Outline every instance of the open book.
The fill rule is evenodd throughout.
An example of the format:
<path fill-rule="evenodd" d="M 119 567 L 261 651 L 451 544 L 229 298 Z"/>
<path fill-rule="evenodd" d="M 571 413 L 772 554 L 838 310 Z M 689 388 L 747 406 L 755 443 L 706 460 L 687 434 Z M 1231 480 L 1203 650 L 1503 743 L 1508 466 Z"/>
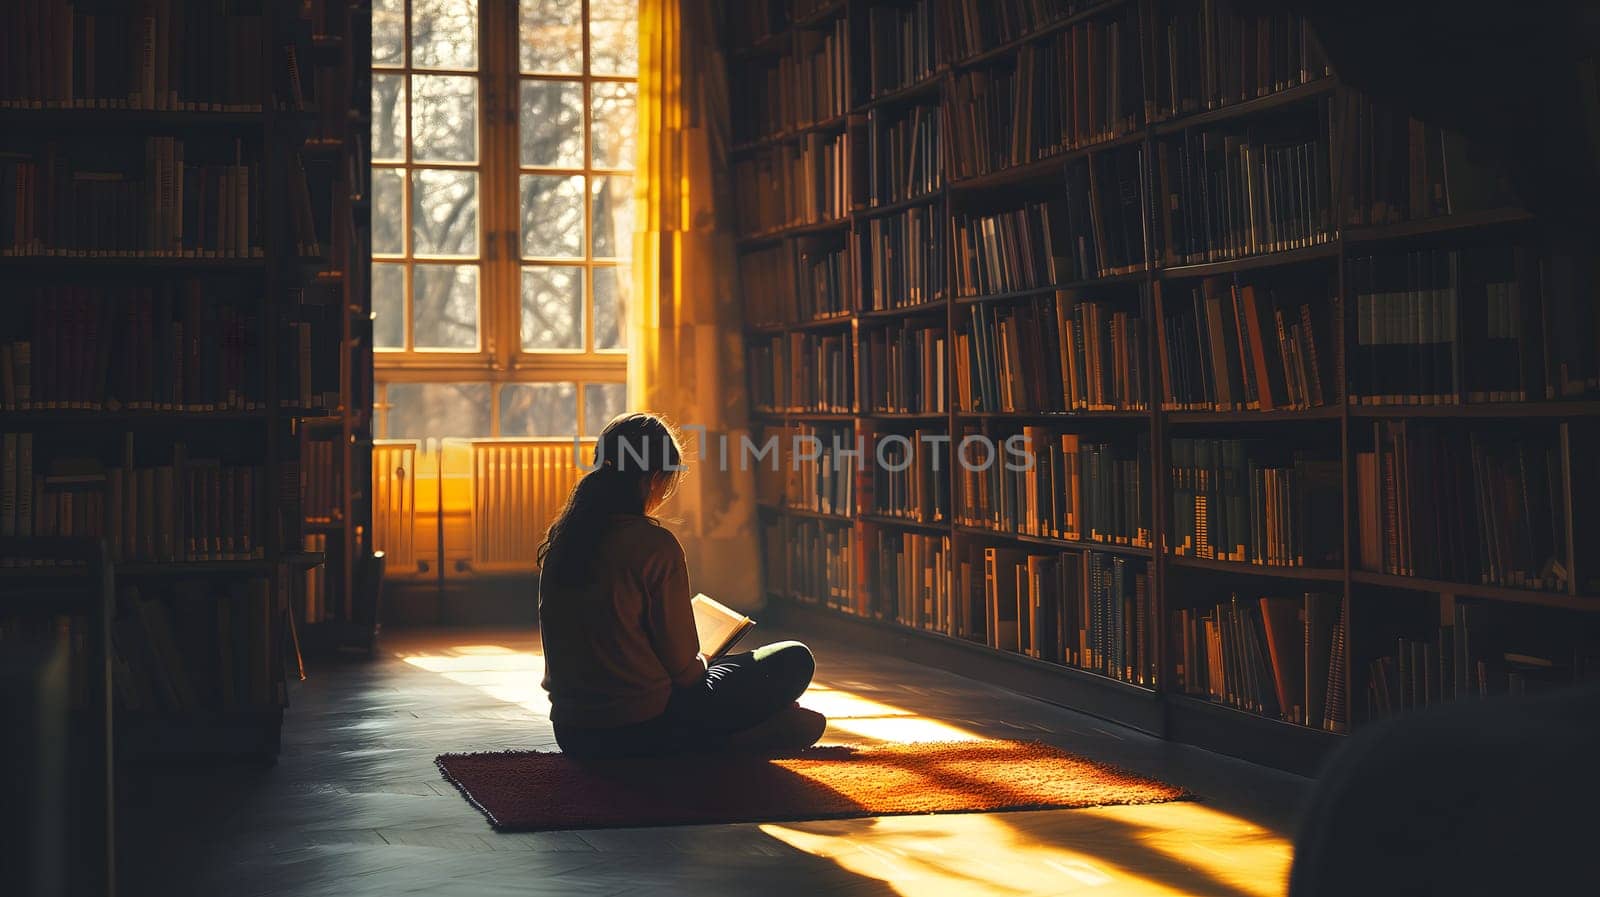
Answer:
<path fill-rule="evenodd" d="M 701 654 L 711 661 L 724 654 L 756 624 L 750 618 L 731 609 L 702 593 L 697 593 L 691 601 Z"/>

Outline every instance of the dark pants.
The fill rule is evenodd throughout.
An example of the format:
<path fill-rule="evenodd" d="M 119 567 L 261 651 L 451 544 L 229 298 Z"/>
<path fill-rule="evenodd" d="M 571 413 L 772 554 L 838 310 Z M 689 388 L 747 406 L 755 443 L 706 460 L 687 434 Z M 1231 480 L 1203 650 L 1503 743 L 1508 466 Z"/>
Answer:
<path fill-rule="evenodd" d="M 730 735 L 762 723 L 792 705 L 808 687 L 816 666 L 808 647 L 796 641 L 769 644 L 748 652 L 724 656 L 711 663 L 705 675 L 692 687 L 674 689 L 666 710 L 658 717 L 631 725 L 601 729 L 555 726 L 556 741 L 565 753 L 586 756 L 642 756 L 728 749 Z"/>

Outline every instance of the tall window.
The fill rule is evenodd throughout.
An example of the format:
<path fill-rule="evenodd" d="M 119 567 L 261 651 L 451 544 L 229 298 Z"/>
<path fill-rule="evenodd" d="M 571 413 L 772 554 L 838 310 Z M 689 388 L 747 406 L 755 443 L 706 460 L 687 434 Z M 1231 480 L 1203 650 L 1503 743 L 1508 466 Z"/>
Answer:
<path fill-rule="evenodd" d="M 631 185 L 637 90 L 637 0 L 527 0 L 478 4 L 477 0 L 373 0 L 373 298 L 380 434 L 391 437 L 592 436 L 623 404 L 632 232 Z"/>

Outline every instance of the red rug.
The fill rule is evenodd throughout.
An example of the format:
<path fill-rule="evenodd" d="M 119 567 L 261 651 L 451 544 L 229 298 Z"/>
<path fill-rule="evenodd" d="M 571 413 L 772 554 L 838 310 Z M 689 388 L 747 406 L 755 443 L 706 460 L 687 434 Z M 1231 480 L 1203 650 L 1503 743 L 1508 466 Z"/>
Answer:
<path fill-rule="evenodd" d="M 559 753 L 527 751 L 439 755 L 435 764 L 496 829 L 507 831 L 805 820 L 909 814 L 970 812 L 1156 803 L 1188 798 L 1183 790 L 1032 742 L 971 741 L 813 748 L 788 757 L 693 756 L 580 762 Z"/>

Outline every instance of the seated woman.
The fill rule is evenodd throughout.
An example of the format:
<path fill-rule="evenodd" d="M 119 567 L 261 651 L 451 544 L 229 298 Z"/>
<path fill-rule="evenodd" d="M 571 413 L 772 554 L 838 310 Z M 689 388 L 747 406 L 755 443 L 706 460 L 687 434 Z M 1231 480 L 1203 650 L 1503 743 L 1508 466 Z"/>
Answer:
<path fill-rule="evenodd" d="M 579 480 L 540 548 L 539 611 L 546 668 L 543 686 L 549 694 L 556 739 L 564 752 L 582 756 L 632 756 L 722 750 L 783 751 L 811 746 L 822 736 L 826 718 L 795 703 L 810 683 L 815 668 L 811 652 L 799 642 L 782 642 L 707 662 L 699 653 L 685 555 L 675 536 L 649 515 L 672 493 L 683 474 L 680 449 L 672 430 L 656 415 L 637 413 L 615 417 L 599 436 L 593 469 Z"/>

